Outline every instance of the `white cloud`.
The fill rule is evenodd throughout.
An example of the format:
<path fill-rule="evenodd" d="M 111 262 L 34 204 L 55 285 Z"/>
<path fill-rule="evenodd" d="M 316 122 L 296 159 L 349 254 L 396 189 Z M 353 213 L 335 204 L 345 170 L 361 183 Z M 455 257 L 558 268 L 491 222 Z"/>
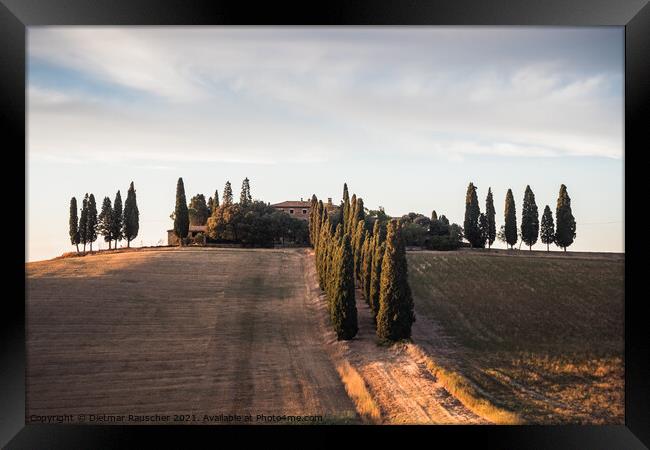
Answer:
<path fill-rule="evenodd" d="M 271 164 L 290 161 L 321 162 L 354 152 L 359 155 L 379 149 L 438 155 L 447 158 L 453 155 L 546 156 L 577 155 L 622 158 L 622 97 L 620 65 L 584 58 L 553 40 L 545 46 L 540 31 L 517 34 L 516 30 L 477 30 L 460 32 L 448 29 L 327 30 L 172 28 L 31 28 L 29 35 L 30 59 L 65 67 L 97 81 L 151 95 L 122 101 L 106 101 L 72 91 L 30 84 L 29 122 L 30 152 L 33 156 L 58 154 L 62 158 L 88 157 L 103 160 L 117 158 L 174 161 L 190 158 L 199 161 L 232 161 Z"/>

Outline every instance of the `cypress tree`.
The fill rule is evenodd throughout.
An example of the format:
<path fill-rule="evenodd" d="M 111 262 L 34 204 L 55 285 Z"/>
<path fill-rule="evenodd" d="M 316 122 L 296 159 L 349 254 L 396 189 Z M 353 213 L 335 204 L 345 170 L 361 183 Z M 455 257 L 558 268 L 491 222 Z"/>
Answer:
<path fill-rule="evenodd" d="M 232 205 L 233 201 L 233 197 L 231 184 L 228 180 L 225 184 L 224 189 L 223 198 L 223 204 L 224 206 L 228 206 Z"/>
<path fill-rule="evenodd" d="M 76 246 L 77 255 L 79 253 L 80 234 L 79 231 L 78 224 L 77 201 L 75 197 L 72 197 L 70 201 L 69 216 L 69 235 L 71 244 Z"/>
<path fill-rule="evenodd" d="M 374 247 L 373 238 L 368 230 L 365 230 L 363 251 L 362 252 L 362 277 L 361 275 L 363 292 L 367 303 L 369 304 L 370 292 L 370 287 L 372 264 L 372 259 Z"/>
<path fill-rule="evenodd" d="M 210 198 L 208 202 L 208 206 L 210 213 L 210 215 L 213 215 L 218 207 L 219 207 L 219 197 L 218 190 L 215 190 L 214 197 L 210 197 Z"/>
<path fill-rule="evenodd" d="M 342 215 L 343 223 L 346 224 L 348 223 L 350 211 L 350 203 L 349 194 L 348 190 L 347 183 L 344 183 L 343 194 L 343 206 Z"/>
<path fill-rule="evenodd" d="M 344 232 L 347 232 L 351 234 L 355 233 L 356 225 L 356 221 L 353 219 L 356 215 L 357 199 L 356 194 L 353 194 L 350 203 L 348 214 L 348 218 L 345 224 Z"/>
<path fill-rule="evenodd" d="M 479 225 L 480 208 L 479 205 L 476 192 L 476 188 L 470 181 L 466 195 L 466 205 L 464 223 L 465 236 L 472 247 L 479 247 L 481 238 L 480 234 Z"/>
<path fill-rule="evenodd" d="M 431 222 L 433 222 L 437 220 L 438 220 L 438 216 L 436 211 L 434 209 L 431 216 Z"/>
<path fill-rule="evenodd" d="M 319 199 L 317 206 L 317 210 L 314 216 L 315 224 L 315 239 L 316 239 L 315 243 L 317 244 L 319 239 L 320 239 L 320 233 L 322 226 L 322 219 L 324 208 L 323 202 Z"/>
<path fill-rule="evenodd" d="M 484 248 L 488 240 L 488 236 L 489 228 L 487 217 L 485 214 L 481 213 L 479 217 L 479 237 L 480 235 L 479 243 L 479 247 Z"/>
<path fill-rule="evenodd" d="M 180 246 L 183 246 L 183 241 L 187 236 L 189 232 L 189 213 L 187 205 L 184 187 L 184 183 L 182 177 L 180 177 L 177 182 L 176 197 L 176 201 L 174 215 L 174 234 L 178 237 Z"/>
<path fill-rule="evenodd" d="M 252 198 L 250 190 L 250 183 L 248 178 L 246 177 L 243 181 L 240 196 L 240 203 L 244 208 L 252 203 Z"/>
<path fill-rule="evenodd" d="M 488 247 L 491 248 L 491 246 L 494 242 L 496 238 L 496 213 L 493 200 L 493 195 L 489 187 L 488 192 L 486 199 L 486 207 L 487 229 L 487 239 Z"/>
<path fill-rule="evenodd" d="M 343 225 L 339 223 L 336 227 L 336 230 L 329 241 L 328 249 L 327 268 L 327 295 L 330 306 L 330 311 L 332 314 L 333 302 L 332 304 L 335 294 L 337 272 L 336 271 L 336 265 L 337 259 L 341 245 L 341 242 L 344 235 L 343 230 Z"/>
<path fill-rule="evenodd" d="M 401 229 L 396 220 L 391 220 L 387 228 L 386 246 L 382 263 L 380 283 L 379 310 L 377 316 L 377 334 L 381 340 L 392 341 L 411 338 L 411 325 L 415 320 L 413 300 L 410 287 L 408 283 L 407 264 L 404 243 L 401 234 Z"/>
<path fill-rule="evenodd" d="M 131 181 L 124 206 L 123 217 L 123 234 L 127 241 L 127 247 L 130 247 L 130 242 L 137 237 L 139 230 L 139 211 L 137 205 L 136 195 L 133 182 Z"/>
<path fill-rule="evenodd" d="M 549 206 L 546 205 L 542 216 L 541 225 L 540 236 L 543 243 L 547 245 L 547 251 L 549 251 L 549 244 L 555 241 L 555 230 L 553 217 Z"/>
<path fill-rule="evenodd" d="M 365 227 L 365 214 L 364 203 L 362 198 L 357 198 L 355 211 L 354 222 L 352 222 L 356 224 L 360 221 L 363 221 Z"/>
<path fill-rule="evenodd" d="M 86 239 L 90 246 L 90 250 L 92 253 L 92 246 L 93 242 L 97 240 L 97 233 L 98 215 L 95 197 L 94 198 L 94 194 L 91 193 L 89 197 L 88 204 L 88 212 L 86 226 Z"/>
<path fill-rule="evenodd" d="M 365 229 L 364 225 L 366 223 L 362 220 L 359 220 L 354 230 L 353 253 L 354 269 L 355 279 L 360 280 L 361 272 L 361 253 L 364 241 L 365 235 Z"/>
<path fill-rule="evenodd" d="M 517 241 L 518 237 L 516 221 L 516 215 L 514 198 L 511 189 L 508 189 L 505 201 L 505 209 L 504 218 L 505 226 L 504 230 L 506 242 L 512 248 Z"/>
<path fill-rule="evenodd" d="M 369 304 L 374 321 L 376 322 L 376 318 L 379 311 L 380 301 L 381 277 L 381 273 L 383 258 L 386 246 L 386 243 L 380 241 L 379 236 L 376 236 L 374 240 L 374 250 L 372 255 L 370 281 L 370 287 Z"/>
<path fill-rule="evenodd" d="M 539 216 L 534 194 L 529 185 L 527 185 L 524 196 L 522 211 L 521 231 L 522 241 L 529 246 L 529 251 L 532 250 L 532 247 L 537 241 L 539 233 Z"/>
<path fill-rule="evenodd" d="M 334 261 L 334 267 L 332 281 L 332 322 L 339 340 L 350 340 L 358 333 L 357 312 L 355 298 L 355 293 L 353 253 L 349 234 L 343 234 L 342 239 L 342 244 L 338 247 Z"/>
<path fill-rule="evenodd" d="M 319 278 L 319 284 L 322 290 L 326 292 L 326 265 L 328 246 L 329 242 L 328 242 L 330 227 L 325 221 L 327 220 L 324 216 L 320 228 L 320 235 L 318 239 L 316 257 L 317 255 L 317 267 Z"/>
<path fill-rule="evenodd" d="M 104 236 L 104 241 L 109 243 L 109 248 L 110 250 L 113 238 L 111 233 L 113 224 L 113 211 L 110 198 L 109 197 L 105 197 L 102 204 L 102 208 L 100 213 L 98 217 L 98 230 L 100 234 Z"/>
<path fill-rule="evenodd" d="M 310 207 L 308 219 L 309 242 L 312 247 L 315 247 L 315 242 L 316 240 L 314 234 L 316 228 L 316 224 L 314 218 L 316 214 L 317 203 L 317 199 L 314 193 L 310 200 Z"/>
<path fill-rule="evenodd" d="M 571 209 L 571 201 L 566 186 L 562 183 L 557 201 L 556 216 L 556 232 L 555 243 L 566 252 L 566 248 L 572 244 L 576 236 L 576 222 Z"/>
<path fill-rule="evenodd" d="M 115 199 L 113 203 L 113 212 L 111 232 L 111 237 L 115 240 L 115 244 L 114 248 L 117 249 L 118 247 L 118 241 L 121 241 L 123 237 L 123 212 L 121 195 L 119 189 L 116 194 Z"/>
<path fill-rule="evenodd" d="M 82 207 L 79 222 L 79 229 L 80 241 L 83 245 L 83 250 L 85 255 L 86 249 L 86 245 L 88 241 L 87 236 L 88 227 L 87 229 L 88 217 L 88 204 L 89 198 L 88 193 L 86 193 L 82 203 Z"/>

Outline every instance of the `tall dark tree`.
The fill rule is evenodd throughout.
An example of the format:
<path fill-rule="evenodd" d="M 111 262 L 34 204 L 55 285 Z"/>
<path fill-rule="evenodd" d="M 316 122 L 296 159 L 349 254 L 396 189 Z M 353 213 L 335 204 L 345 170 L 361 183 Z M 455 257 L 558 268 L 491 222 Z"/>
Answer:
<path fill-rule="evenodd" d="M 240 196 L 240 205 L 244 207 L 249 206 L 252 202 L 252 198 L 250 188 L 250 183 L 248 178 L 245 178 L 242 183 L 241 191 Z"/>
<path fill-rule="evenodd" d="M 356 206 L 354 212 L 354 217 L 353 224 L 355 224 L 359 222 L 360 221 L 364 221 L 365 224 L 365 208 L 364 203 L 362 198 L 358 197 L 356 200 Z"/>
<path fill-rule="evenodd" d="M 377 316 L 377 334 L 381 340 L 394 341 L 410 338 L 412 325 L 415 320 L 413 300 L 410 287 L 408 283 L 407 265 L 404 242 L 401 236 L 401 229 L 396 220 L 392 220 L 388 225 L 386 241 L 386 247 L 383 258 L 381 271 L 379 309 Z"/>
<path fill-rule="evenodd" d="M 315 248 L 315 244 L 317 239 L 316 235 L 316 231 L 318 227 L 317 224 L 317 219 L 319 211 L 318 210 L 318 200 L 315 194 L 313 194 L 310 201 L 309 226 L 310 245 Z"/>
<path fill-rule="evenodd" d="M 505 201 L 505 207 L 504 220 L 505 224 L 504 229 L 505 240 L 508 245 L 512 248 L 516 243 L 518 239 L 517 227 L 516 222 L 516 215 L 514 198 L 511 189 L 508 189 Z"/>
<path fill-rule="evenodd" d="M 353 234 L 355 230 L 356 226 L 356 221 L 353 220 L 356 214 L 357 203 L 357 199 L 356 194 L 353 194 L 350 203 L 347 219 L 345 223 L 344 232 L 349 232 L 347 233 Z"/>
<path fill-rule="evenodd" d="M 350 209 L 350 201 L 347 183 L 344 183 L 343 194 L 342 217 L 344 225 L 345 224 L 347 224 L 349 219 Z"/>
<path fill-rule="evenodd" d="M 431 218 L 431 222 L 437 221 L 438 220 L 438 216 L 436 211 L 434 209 L 432 212 Z"/>
<path fill-rule="evenodd" d="M 481 213 L 479 217 L 479 237 L 480 235 L 479 243 L 478 247 L 484 248 L 488 240 L 489 225 L 487 217 L 485 214 Z"/>
<path fill-rule="evenodd" d="M 223 200 L 223 204 L 224 206 L 228 206 L 232 205 L 233 201 L 233 197 L 231 183 L 227 181 L 224 187 L 224 191 L 222 199 Z"/>
<path fill-rule="evenodd" d="M 136 194 L 133 181 L 131 182 L 127 193 L 127 197 L 124 205 L 123 218 L 123 234 L 127 241 L 127 247 L 130 247 L 130 242 L 137 237 L 139 230 L 139 212 L 137 204 Z"/>
<path fill-rule="evenodd" d="M 493 200 L 493 195 L 489 187 L 488 192 L 486 199 L 486 213 L 485 213 L 487 221 L 487 242 L 489 249 L 491 246 L 494 242 L 496 238 L 496 213 Z"/>
<path fill-rule="evenodd" d="M 353 265 L 354 269 L 355 279 L 360 280 L 361 270 L 361 254 L 365 237 L 365 221 L 359 220 L 354 230 L 354 234 L 352 234 Z"/>
<path fill-rule="evenodd" d="M 180 246 L 182 246 L 184 240 L 187 236 L 189 232 L 189 213 L 186 198 L 183 179 L 180 177 L 177 182 L 176 197 L 176 201 L 174 215 L 174 234 L 178 237 Z"/>
<path fill-rule="evenodd" d="M 121 195 L 118 189 L 113 204 L 113 212 L 111 232 L 112 237 L 115 241 L 114 249 L 118 249 L 118 241 L 121 241 L 123 238 L 123 209 Z"/>
<path fill-rule="evenodd" d="M 97 229 L 99 233 L 104 236 L 104 241 L 109 243 L 109 249 L 111 249 L 112 242 L 113 238 L 112 234 L 113 218 L 113 211 L 111 201 L 109 197 L 105 197 L 102 204 L 102 208 L 100 213 L 98 217 L 98 225 Z"/>
<path fill-rule="evenodd" d="M 345 233 L 342 238 L 342 243 L 335 252 L 333 276 L 332 299 L 332 320 L 337 336 L 339 340 L 350 340 L 358 333 L 357 313 L 355 297 L 354 269 L 353 262 L 353 253 L 349 235 Z"/>
<path fill-rule="evenodd" d="M 543 243 L 547 245 L 547 251 L 549 251 L 549 245 L 555 241 L 555 230 L 553 216 L 549 206 L 546 205 L 542 216 L 541 225 L 540 236 Z"/>
<path fill-rule="evenodd" d="M 210 216 L 210 210 L 206 202 L 203 194 L 197 194 L 191 198 L 190 203 L 188 208 L 189 220 L 190 225 L 199 226 L 206 225 L 207 221 Z"/>
<path fill-rule="evenodd" d="M 522 210 L 521 231 L 522 241 L 529 246 L 529 250 L 532 250 L 532 246 L 537 242 L 539 233 L 539 217 L 538 208 L 535 201 L 535 197 L 533 192 L 529 185 L 527 185 L 524 196 Z"/>
<path fill-rule="evenodd" d="M 556 214 L 556 230 L 555 243 L 566 252 L 566 248 L 572 244 L 576 236 L 576 222 L 571 210 L 571 200 L 568 194 L 566 186 L 562 183 L 557 201 Z"/>
<path fill-rule="evenodd" d="M 214 212 L 219 206 L 219 197 L 218 190 L 216 190 L 214 194 L 214 197 L 210 197 L 208 203 L 209 213 L 210 215 L 214 214 Z"/>
<path fill-rule="evenodd" d="M 372 264 L 372 259 L 374 247 L 373 238 L 368 230 L 365 230 L 364 238 L 364 242 L 362 250 L 362 259 L 361 278 L 364 297 L 369 305 L 370 293 L 370 287 Z"/>
<path fill-rule="evenodd" d="M 77 255 L 79 251 L 80 236 L 78 224 L 77 201 L 75 197 L 72 197 L 70 201 L 69 220 L 69 235 L 71 244 L 76 246 Z"/>
<path fill-rule="evenodd" d="M 86 249 L 86 245 L 88 241 L 87 233 L 89 228 L 87 227 L 88 221 L 88 204 L 89 198 L 88 193 L 86 193 L 82 202 L 82 205 L 79 222 L 79 229 L 80 241 L 83 245 L 83 250 L 85 255 Z"/>
<path fill-rule="evenodd" d="M 479 223 L 480 209 L 476 192 L 476 188 L 471 182 L 467 189 L 465 205 L 466 203 L 464 225 L 465 236 L 472 247 L 480 247 L 481 235 L 479 228 Z"/>
<path fill-rule="evenodd" d="M 88 212 L 86 226 L 86 239 L 90 246 L 90 250 L 92 253 L 92 244 L 96 241 L 97 237 L 98 213 L 95 199 L 94 194 L 91 193 L 89 197 L 88 204 Z"/>
<path fill-rule="evenodd" d="M 379 311 L 380 302 L 381 278 L 381 269 L 386 245 L 384 241 L 381 241 L 378 235 L 374 235 L 373 242 L 374 246 L 371 263 L 370 283 L 369 292 L 369 304 L 373 320 L 376 321 L 376 318 Z"/>

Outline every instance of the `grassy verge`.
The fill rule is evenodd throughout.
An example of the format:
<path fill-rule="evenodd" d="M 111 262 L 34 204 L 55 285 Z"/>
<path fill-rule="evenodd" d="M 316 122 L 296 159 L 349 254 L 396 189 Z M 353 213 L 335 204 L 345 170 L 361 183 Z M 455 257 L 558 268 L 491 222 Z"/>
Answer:
<path fill-rule="evenodd" d="M 381 414 L 378 406 L 369 392 L 363 379 L 353 367 L 346 361 L 337 366 L 337 370 L 348 394 L 353 401 L 361 418 L 364 423 L 377 424 L 381 422 Z"/>

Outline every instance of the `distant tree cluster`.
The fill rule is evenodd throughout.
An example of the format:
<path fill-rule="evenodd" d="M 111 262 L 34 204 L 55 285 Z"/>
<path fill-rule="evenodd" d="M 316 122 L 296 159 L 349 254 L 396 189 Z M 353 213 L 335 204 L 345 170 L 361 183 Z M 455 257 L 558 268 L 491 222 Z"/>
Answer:
<path fill-rule="evenodd" d="M 420 214 L 412 212 L 403 216 L 399 220 L 401 226 L 403 238 L 406 246 L 411 247 L 420 247 L 435 250 L 455 250 L 460 246 L 463 236 L 463 229 L 457 224 L 451 224 L 445 215 L 438 216 L 437 212 L 434 210 L 430 218 Z"/>
<path fill-rule="evenodd" d="M 382 209 L 372 212 L 368 218 L 362 199 L 354 195 L 350 199 L 347 184 L 344 184 L 342 205 L 339 209 L 331 211 L 314 195 L 311 200 L 309 236 L 314 249 L 320 287 L 326 294 L 331 322 L 339 339 L 352 339 L 358 330 L 355 294 L 355 281 L 359 285 L 372 312 L 379 338 L 386 341 L 395 341 L 409 338 L 414 320 L 413 301 L 407 278 L 407 266 L 401 222 L 386 216 Z M 372 229 L 368 229 L 369 222 L 373 224 Z"/>
<path fill-rule="evenodd" d="M 534 194 L 530 186 L 526 186 L 522 209 L 521 223 L 518 230 L 517 223 L 515 200 L 511 189 L 507 191 L 505 199 L 504 216 L 504 224 L 496 233 L 495 212 L 492 193 L 489 187 L 486 199 L 486 214 L 481 214 L 474 184 L 470 182 L 466 195 L 465 208 L 464 235 L 471 247 L 478 248 L 491 247 L 496 237 L 512 249 L 519 239 L 532 250 L 532 246 L 540 239 L 548 248 L 552 242 L 565 250 L 574 242 L 576 235 L 576 222 L 571 210 L 571 202 L 565 184 L 561 185 L 556 208 L 556 221 L 555 223 L 550 207 L 546 205 L 540 222 L 539 213 Z"/>
<path fill-rule="evenodd" d="M 235 243 L 251 247 L 272 247 L 277 242 L 289 241 L 301 245 L 308 245 L 309 241 L 307 223 L 275 209 L 267 203 L 252 198 L 249 178 L 244 179 L 238 204 L 234 203 L 231 183 L 226 181 L 220 205 L 218 190 L 206 203 L 204 194 L 197 194 L 187 203 L 183 179 L 179 178 L 177 184 L 175 209 L 171 217 L 174 221 L 174 233 L 179 239 L 179 245 L 183 245 L 187 240 L 190 226 L 207 225 L 206 235 L 199 233 L 194 239 L 195 243 L 205 244 L 208 238 L 213 242 Z"/>
<path fill-rule="evenodd" d="M 123 209 L 120 191 L 117 191 L 113 205 L 109 197 L 104 198 L 99 216 L 94 194 L 85 194 L 79 215 L 76 197 L 71 197 L 69 216 L 69 235 L 71 244 L 76 246 L 77 253 L 80 253 L 79 244 L 83 244 L 83 252 L 86 253 L 86 245 L 89 245 L 92 253 L 92 245 L 97 239 L 98 235 L 104 236 L 104 240 L 109 243 L 110 250 L 114 240 L 116 249 L 120 240 L 127 239 L 127 247 L 131 247 L 129 243 L 137 237 L 139 230 L 139 213 L 133 181 L 128 190 L 126 202 Z"/>

